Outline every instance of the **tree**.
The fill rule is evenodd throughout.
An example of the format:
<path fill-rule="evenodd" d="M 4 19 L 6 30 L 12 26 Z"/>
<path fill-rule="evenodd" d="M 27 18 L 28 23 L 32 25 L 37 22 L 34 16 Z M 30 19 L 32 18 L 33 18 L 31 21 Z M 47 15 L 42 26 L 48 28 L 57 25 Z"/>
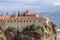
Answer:
<path fill-rule="evenodd" d="M 5 14 L 8 15 L 8 13 Z"/>
<path fill-rule="evenodd" d="M 18 10 L 18 18 L 20 16 L 20 12 Z"/>

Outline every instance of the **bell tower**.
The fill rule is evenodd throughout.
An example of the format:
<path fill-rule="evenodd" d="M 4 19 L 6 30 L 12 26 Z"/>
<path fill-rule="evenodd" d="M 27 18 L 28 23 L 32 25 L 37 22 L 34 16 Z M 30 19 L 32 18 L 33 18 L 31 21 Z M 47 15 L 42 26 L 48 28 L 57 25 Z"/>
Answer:
<path fill-rule="evenodd" d="M 29 10 L 26 10 L 25 14 L 29 14 Z"/>

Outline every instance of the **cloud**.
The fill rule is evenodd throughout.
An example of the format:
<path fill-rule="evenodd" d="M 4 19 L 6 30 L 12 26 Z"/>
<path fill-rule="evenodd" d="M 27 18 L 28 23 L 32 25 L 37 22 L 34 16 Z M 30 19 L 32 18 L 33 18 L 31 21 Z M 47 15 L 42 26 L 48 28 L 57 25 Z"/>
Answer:
<path fill-rule="evenodd" d="M 0 10 L 7 10 L 5 11 L 10 10 L 16 10 L 27 9 L 40 9 L 41 7 L 40 6 L 32 5 L 28 5 L 19 3 L 15 3 L 11 4 L 12 3 L 0 3 Z"/>
<path fill-rule="evenodd" d="M 57 29 L 57 31 L 60 31 L 60 29 Z"/>
<path fill-rule="evenodd" d="M 0 6 L 2 6 L 2 8 L 0 7 L 0 9 L 3 9 L 6 8 L 6 9 L 9 9 L 10 8 L 13 9 L 14 8 L 16 9 L 16 8 L 19 8 L 19 7 L 22 8 L 23 7 L 23 8 L 26 8 L 27 7 L 28 8 L 28 7 L 37 8 L 38 7 L 39 8 L 40 6 L 38 4 L 40 3 L 38 3 L 39 2 L 39 0 L 0 0 Z M 37 5 L 36 4 L 37 4 Z M 37 6 L 38 5 L 38 6 Z"/>
<path fill-rule="evenodd" d="M 60 1 L 55 2 L 53 4 L 57 6 L 58 5 L 60 5 Z"/>
<path fill-rule="evenodd" d="M 22 2 L 33 3 L 38 1 L 40 0 L 0 0 L 0 2 Z"/>
<path fill-rule="evenodd" d="M 60 0 L 0 0 L 0 10 L 4 10 L 2 11 L 9 10 L 23 10 L 30 9 L 28 10 L 40 11 L 38 12 L 43 11 L 48 11 L 52 10 L 52 6 L 54 9 L 55 5 L 60 5 L 60 1 L 59 3 Z"/>

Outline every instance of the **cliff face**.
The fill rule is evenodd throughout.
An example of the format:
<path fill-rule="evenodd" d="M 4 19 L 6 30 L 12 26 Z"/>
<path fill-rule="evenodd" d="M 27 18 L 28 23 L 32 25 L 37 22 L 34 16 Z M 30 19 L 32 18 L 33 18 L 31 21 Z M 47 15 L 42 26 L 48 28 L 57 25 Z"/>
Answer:
<path fill-rule="evenodd" d="M 0 40 L 7 40 L 7 38 L 4 33 L 4 31 L 3 33 L 0 29 Z"/>
<path fill-rule="evenodd" d="M 50 21 L 49 26 L 47 29 L 43 28 L 46 30 L 42 31 L 40 30 L 42 29 L 36 29 L 32 31 L 33 30 L 25 30 L 20 34 L 17 36 L 15 40 L 56 40 L 56 26 L 51 22 Z"/>
<path fill-rule="evenodd" d="M 5 40 L 56 40 L 56 25 L 53 24 L 52 22 L 49 22 L 49 24 L 48 25 L 44 24 L 43 26 L 38 26 L 37 27 L 35 25 L 26 26 L 26 28 L 23 29 L 23 31 L 19 32 L 19 30 L 18 31 L 16 31 L 9 28 L 9 30 L 5 31 L 5 33 L 4 34 L 6 35 L 6 39 Z M 1 38 L 3 38 L 3 36 Z M 4 40 L 4 39 L 1 39 Z M 9 31 L 10 30 L 10 31 Z M 14 31 L 15 31 L 15 32 Z"/>

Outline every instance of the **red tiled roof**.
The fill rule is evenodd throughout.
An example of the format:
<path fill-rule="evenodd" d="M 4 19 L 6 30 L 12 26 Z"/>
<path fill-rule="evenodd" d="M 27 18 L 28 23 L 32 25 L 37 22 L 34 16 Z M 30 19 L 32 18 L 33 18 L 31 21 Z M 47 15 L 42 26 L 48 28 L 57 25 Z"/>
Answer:
<path fill-rule="evenodd" d="M 15 17 L 16 16 L 18 15 L 14 14 L 10 16 L 6 15 L 4 16 L 0 16 L 0 19 L 5 20 L 46 20 L 44 21 L 48 20 L 44 17 L 36 17 L 36 14 L 26 14 L 26 16 Z M 12 17 L 13 15 L 14 17 Z"/>
<path fill-rule="evenodd" d="M 44 21 L 42 20 L 46 21 L 48 19 L 41 17 L 18 17 L 14 18 L 13 16 L 13 18 L 9 17 L 10 18 L 4 18 L 1 20 L 40 20 Z"/>

